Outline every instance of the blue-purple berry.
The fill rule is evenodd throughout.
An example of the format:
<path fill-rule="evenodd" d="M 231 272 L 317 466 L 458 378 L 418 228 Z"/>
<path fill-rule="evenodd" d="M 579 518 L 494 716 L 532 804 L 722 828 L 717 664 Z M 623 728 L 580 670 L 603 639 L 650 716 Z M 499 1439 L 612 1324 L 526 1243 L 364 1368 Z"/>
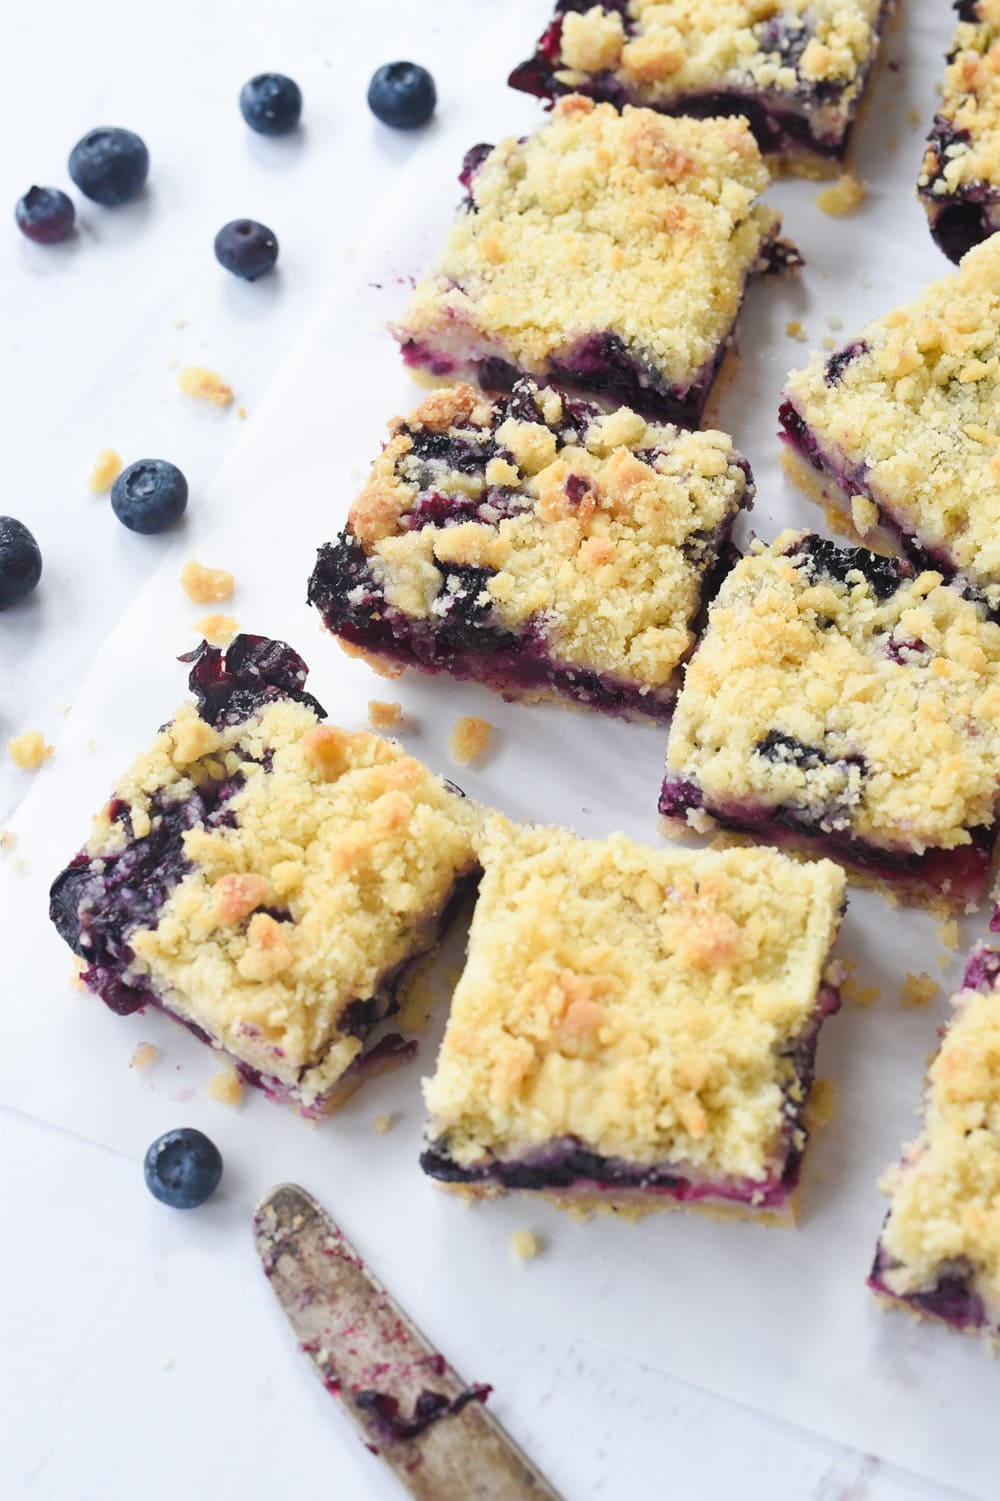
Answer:
<path fill-rule="evenodd" d="M 118 206 L 134 198 L 140 191 L 146 179 L 149 165 L 148 151 L 142 139 L 132 131 L 114 127 L 101 127 L 88 132 L 76 145 L 69 156 L 69 172 L 73 181 L 84 195 L 103 206 Z"/>
<path fill-rule="evenodd" d="M 395 129 L 415 129 L 425 124 L 433 115 L 437 100 L 433 78 L 426 68 L 410 62 L 400 61 L 384 65 L 377 69 L 370 81 L 367 96 L 368 106 L 381 122 Z"/>
<path fill-rule="evenodd" d="M 54 188 L 32 185 L 27 192 L 18 200 L 15 211 L 16 222 L 22 233 L 29 239 L 38 244 L 51 245 L 65 240 L 73 230 L 75 214 L 73 202 L 63 191 Z"/>
<path fill-rule="evenodd" d="M 0 516 L 0 611 L 15 605 L 32 592 L 38 583 L 42 570 L 41 552 L 33 535 L 23 523 L 11 516 Z"/>
<path fill-rule="evenodd" d="M 219 1150 L 209 1138 L 195 1128 L 177 1128 L 156 1139 L 147 1150 L 144 1161 L 144 1174 L 147 1187 L 158 1200 L 171 1207 L 185 1209 L 197 1207 L 206 1201 L 217 1188 L 222 1176 L 223 1161 Z"/>
<path fill-rule="evenodd" d="M 273 232 L 263 224 L 249 219 L 239 219 L 228 223 L 216 234 L 214 245 L 216 259 L 226 270 L 243 279 L 252 281 L 274 268 L 278 255 L 278 241 Z"/>
<path fill-rule="evenodd" d="M 161 532 L 176 524 L 184 513 L 188 498 L 188 484 L 182 472 L 170 462 L 158 459 L 148 459 L 135 462 L 122 471 L 114 482 L 111 493 L 111 504 L 116 516 L 130 530 L 147 535 Z"/>
<path fill-rule="evenodd" d="M 298 85 L 289 77 L 276 73 L 265 73 L 252 77 L 242 88 L 239 99 L 240 111 L 249 127 L 260 134 L 278 136 L 291 132 L 298 125 L 302 108 L 302 94 Z"/>

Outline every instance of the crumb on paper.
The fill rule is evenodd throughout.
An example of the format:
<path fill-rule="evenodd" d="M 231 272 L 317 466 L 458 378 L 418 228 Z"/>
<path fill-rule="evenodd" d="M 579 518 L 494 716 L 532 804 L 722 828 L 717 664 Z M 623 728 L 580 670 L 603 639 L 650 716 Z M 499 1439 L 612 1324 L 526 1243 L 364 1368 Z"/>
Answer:
<path fill-rule="evenodd" d="M 384 1112 L 375 1116 L 372 1123 L 373 1129 L 377 1134 L 386 1134 L 394 1128 L 401 1117 L 398 1112 Z"/>
<path fill-rule="evenodd" d="M 809 1125 L 818 1128 L 829 1124 L 834 1118 L 837 1102 L 837 1083 L 831 1078 L 817 1078 L 809 1095 L 808 1105 Z"/>
<path fill-rule="evenodd" d="M 398 725 L 402 718 L 402 706 L 396 702 L 373 699 L 368 701 L 368 716 L 371 727 L 376 730 L 390 729 Z"/>
<path fill-rule="evenodd" d="M 184 565 L 180 578 L 181 585 L 190 600 L 197 604 L 219 603 L 228 600 L 234 592 L 235 582 L 233 575 L 225 570 L 205 567 L 192 558 Z"/>
<path fill-rule="evenodd" d="M 162 1360 L 161 1369 L 166 1372 L 172 1369 L 174 1365 L 174 1359 L 171 1355 Z"/>
<path fill-rule="evenodd" d="M 206 1087 L 206 1092 L 210 1098 L 230 1107 L 235 1107 L 240 1104 L 242 1097 L 242 1084 L 240 1078 L 235 1069 L 226 1067 L 212 1076 Z"/>
<path fill-rule="evenodd" d="M 43 733 L 37 730 L 29 730 L 8 741 L 7 747 L 10 758 L 17 767 L 24 770 L 33 770 L 38 768 L 54 755 L 54 748 L 46 743 Z"/>
<path fill-rule="evenodd" d="M 861 987 L 853 975 L 846 980 L 841 988 L 841 994 L 843 999 L 850 1004 L 866 1010 L 880 998 L 880 990 L 877 986 Z"/>
<path fill-rule="evenodd" d="M 458 720 L 449 739 L 449 749 L 452 756 L 457 762 L 464 764 L 484 754 L 490 742 L 493 726 L 489 721 L 477 716 L 464 716 Z"/>
<path fill-rule="evenodd" d="M 846 215 L 854 211 L 867 197 L 867 186 L 848 171 L 840 176 L 816 195 L 817 206 L 826 214 L 837 217 Z"/>
<path fill-rule="evenodd" d="M 844 325 L 842 318 L 836 315 L 832 315 L 827 318 L 827 326 L 833 331 L 842 330 Z"/>
<path fill-rule="evenodd" d="M 524 1260 L 531 1260 L 537 1256 L 541 1248 L 538 1238 L 530 1229 L 523 1228 L 513 1231 L 510 1237 L 511 1248 L 517 1258 Z"/>
<path fill-rule="evenodd" d="M 120 456 L 114 449 L 106 448 L 98 453 L 89 478 L 89 488 L 92 493 L 98 494 L 108 492 L 123 468 Z"/>
<path fill-rule="evenodd" d="M 829 334 L 822 339 L 822 347 L 826 350 L 831 351 L 836 348 L 836 342 Z"/>
<path fill-rule="evenodd" d="M 923 118 L 920 111 L 915 107 L 911 106 L 907 112 L 906 118 L 907 124 L 911 130 L 919 130 L 923 122 Z"/>
<path fill-rule="evenodd" d="M 173 327 L 179 330 L 187 327 L 188 320 L 186 318 L 178 317 L 173 320 Z"/>
<path fill-rule="evenodd" d="M 951 919 L 939 924 L 937 930 L 939 940 L 943 947 L 953 952 L 957 951 L 960 943 L 960 931 L 957 920 Z"/>
<path fill-rule="evenodd" d="M 936 999 L 942 994 L 942 986 L 925 971 L 918 974 L 907 973 L 901 991 L 901 1005 L 905 1010 L 923 1006 Z"/>
<path fill-rule="evenodd" d="M 879 520 L 879 509 L 868 497 L 857 495 L 851 497 L 851 516 L 852 522 L 859 535 L 863 538 L 876 526 Z"/>
<path fill-rule="evenodd" d="M 95 750 L 96 746 L 96 743 L 93 736 L 86 741 L 86 749 L 91 752 Z"/>
<path fill-rule="evenodd" d="M 144 1042 L 137 1046 L 129 1060 L 129 1067 L 134 1069 L 143 1070 L 150 1066 L 159 1056 L 159 1049 L 152 1043 Z"/>
<path fill-rule="evenodd" d="M 180 371 L 178 377 L 178 386 L 184 394 L 220 407 L 228 407 L 234 401 L 234 392 L 218 373 L 202 367 L 187 364 Z"/>
<path fill-rule="evenodd" d="M 200 618 L 193 627 L 194 631 L 202 636 L 210 645 L 221 648 L 229 645 L 239 630 L 239 623 L 235 618 L 218 613 L 212 613 Z"/>
<path fill-rule="evenodd" d="M 799 320 L 788 320 L 785 325 L 785 332 L 787 336 L 801 342 L 807 342 L 809 337 L 807 331 Z"/>
<path fill-rule="evenodd" d="M 237 410 L 237 415 L 239 419 L 244 420 L 246 419 L 248 414 L 246 406 L 240 405 Z"/>
<path fill-rule="evenodd" d="M 16 848 L 17 840 L 17 836 L 13 831 L 6 829 L 0 829 L 0 852 L 10 852 Z"/>
<path fill-rule="evenodd" d="M 72 705 L 70 701 L 66 700 L 61 700 L 56 703 L 56 710 L 62 715 L 66 715 L 70 712 Z"/>

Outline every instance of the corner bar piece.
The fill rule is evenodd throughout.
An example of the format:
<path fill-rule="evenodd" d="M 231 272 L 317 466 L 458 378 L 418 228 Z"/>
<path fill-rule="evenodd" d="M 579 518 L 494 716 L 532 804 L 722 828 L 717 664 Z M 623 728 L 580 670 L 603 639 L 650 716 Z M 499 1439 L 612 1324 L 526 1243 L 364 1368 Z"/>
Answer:
<path fill-rule="evenodd" d="M 314 1115 L 331 1109 L 375 1066 L 383 1066 L 414 1050 L 396 1034 L 367 1049 L 380 1022 L 397 1010 L 408 965 L 434 948 L 457 893 L 478 868 L 472 842 L 475 815 L 459 794 L 393 743 L 366 732 L 349 734 L 321 722 L 325 711 L 304 689 L 308 669 L 285 643 L 240 634 L 224 654 L 203 644 L 191 656 L 190 686 L 197 703 L 186 703 L 134 764 L 94 823 L 91 839 L 51 887 L 50 914 L 60 934 L 84 963 L 83 982 L 120 1016 L 154 1004 L 231 1058 L 242 1078 Z"/>
<path fill-rule="evenodd" d="M 308 596 L 347 651 L 364 654 L 389 672 L 410 666 L 483 682 L 510 699 L 553 698 L 617 715 L 665 718 L 675 700 L 680 664 L 694 643 L 695 623 L 731 560 L 729 533 L 737 512 L 753 500 L 749 467 L 722 432 L 689 432 L 647 421 L 626 408 L 607 415 L 593 403 L 571 400 L 525 380 L 494 402 L 464 384 L 434 392 L 407 418 L 392 421 L 390 438 L 336 543 L 321 547 Z"/>
<path fill-rule="evenodd" d="M 619 106 L 630 104 L 687 116 L 746 116 L 761 149 L 777 167 L 808 177 L 832 176 L 843 162 L 881 42 L 894 12 L 894 0 L 813 0 L 807 7 L 795 0 L 633 0 L 557 0 L 556 15 L 539 42 L 534 57 L 515 69 L 508 80 L 513 87 L 550 99 L 572 91 Z"/>
<path fill-rule="evenodd" d="M 428 1174 L 467 1196 L 488 1197 L 516 1189 L 539 1192 L 573 1212 L 608 1211 L 635 1218 L 652 1210 L 684 1206 L 789 1223 L 808 1135 L 805 1116 L 820 1025 L 839 1005 L 839 966 L 828 961 L 843 907 L 844 873 L 830 861 L 804 866 L 768 850 L 688 851 L 643 848 L 621 835 L 586 841 L 558 828 L 518 828 L 498 817 L 485 825 L 480 851 L 485 872 L 470 935 L 467 964 L 457 986 L 435 1074 L 424 1086 L 430 1118 L 422 1164 Z"/>
<path fill-rule="evenodd" d="M 487 391 L 510 391 L 520 375 L 593 393 L 611 404 L 627 404 L 650 418 L 698 426 L 733 333 L 748 281 L 753 273 L 801 263 L 793 250 L 777 241 L 780 215 L 755 201 L 770 179 L 744 119 L 671 119 L 646 109 L 616 109 L 572 95 L 558 102 L 550 119 L 529 137 L 475 147 L 467 154 L 461 178 L 468 192 L 433 272 L 419 284 L 394 330 L 407 365 L 429 377 L 475 380 Z"/>
<path fill-rule="evenodd" d="M 1000 629 L 981 605 L 939 575 L 859 549 L 841 548 L 811 533 L 783 532 L 769 548 L 757 542 L 728 576 L 710 610 L 708 627 L 689 665 L 672 722 L 660 808 L 669 833 L 688 826 L 703 832 L 717 825 L 841 860 L 857 879 L 895 898 L 950 915 L 976 909 L 987 887 L 1000 807 Z"/>
<path fill-rule="evenodd" d="M 953 1001 L 955 1012 L 929 1070 L 923 1128 L 916 1140 L 904 1149 L 903 1160 L 882 1179 L 891 1201 L 868 1284 L 884 1302 L 1000 1343 L 1000 951 L 982 946 L 971 955 L 960 991 Z"/>

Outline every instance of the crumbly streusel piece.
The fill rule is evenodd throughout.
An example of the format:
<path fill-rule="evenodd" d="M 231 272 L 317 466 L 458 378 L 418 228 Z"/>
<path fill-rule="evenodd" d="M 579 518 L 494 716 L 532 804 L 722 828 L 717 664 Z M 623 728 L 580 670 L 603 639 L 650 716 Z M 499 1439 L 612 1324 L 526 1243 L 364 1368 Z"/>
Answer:
<path fill-rule="evenodd" d="M 509 391 L 519 374 L 557 382 L 632 406 L 649 416 L 697 425 L 730 339 L 750 274 L 792 259 L 775 244 L 781 218 L 755 200 L 770 181 L 745 119 L 671 119 L 645 109 L 623 110 L 574 96 L 559 101 L 548 121 L 526 139 L 508 138 L 495 147 L 477 146 L 467 155 L 461 178 L 468 192 L 432 274 L 419 284 L 395 329 L 407 364 L 436 377 L 476 378 L 484 389 Z"/>
<path fill-rule="evenodd" d="M 433 1077 L 424 1086 L 430 1121 L 422 1164 L 427 1173 L 470 1194 L 490 1196 L 508 1189 L 541 1190 L 568 1207 L 644 1211 L 687 1203 L 788 1218 L 808 1133 L 803 1120 L 820 1024 L 839 1004 L 837 967 L 827 964 L 843 907 L 844 873 L 830 861 L 804 867 L 774 851 L 734 849 L 725 852 L 649 849 L 616 834 L 605 840 L 582 840 L 563 829 L 520 827 L 493 817 L 478 843 L 484 872 L 464 966 Z"/>
<path fill-rule="evenodd" d="M 947 911 L 973 910 L 984 894 L 997 827 L 1000 780 L 1000 626 L 988 618 L 984 608 L 933 573 L 804 533 L 784 532 L 769 548 L 758 542 L 728 576 L 710 610 L 708 627 L 689 666 L 672 722 L 660 809 L 669 824 L 734 828 L 770 842 L 790 842 L 846 862 L 858 878 L 891 890 L 897 897 Z"/>
<path fill-rule="evenodd" d="M 948 59 L 943 98 L 930 133 L 917 186 L 935 240 L 949 258 L 958 262 L 970 248 L 1000 230 L 1000 0 L 958 0 L 959 20 Z"/>
<path fill-rule="evenodd" d="M 929 1071 L 923 1130 L 904 1150 L 902 1162 L 884 1176 L 881 1184 L 892 1200 L 868 1284 L 881 1298 L 961 1330 L 1000 1340 L 1000 951 L 983 947 L 973 953 L 954 1004 L 955 1013 Z"/>
<path fill-rule="evenodd" d="M 534 57 L 513 71 L 510 85 L 549 99 L 573 91 L 618 105 L 642 105 L 671 114 L 746 116 L 762 150 L 785 169 L 808 176 L 834 175 L 843 160 L 879 45 L 895 7 L 894 0 L 792 0 L 604 0 L 588 7 L 577 0 L 557 0 L 555 18 L 540 40 Z"/>
<path fill-rule="evenodd" d="M 611 413 L 522 380 L 511 396 L 490 400 L 464 384 L 434 392 L 411 415 L 391 422 L 391 437 L 352 509 L 340 540 L 321 547 L 308 595 L 343 644 L 379 662 L 478 679 L 512 699 L 557 698 L 619 714 L 666 716 L 676 694 L 678 667 L 693 645 L 695 619 L 728 560 L 728 535 L 739 508 L 749 506 L 754 491 L 748 468 L 722 432 L 690 432 L 648 421 L 626 408 Z"/>
<path fill-rule="evenodd" d="M 872 322 L 833 355 L 814 354 L 808 367 L 788 379 L 780 415 L 796 481 L 847 511 L 866 542 L 899 547 L 920 564 L 960 574 L 984 594 L 991 609 L 1000 613 L 1000 235 L 968 254 L 958 272 L 928 286 L 917 300 Z"/>
<path fill-rule="evenodd" d="M 285 644 L 241 634 L 224 654 L 204 645 L 192 656 L 191 687 L 198 704 L 186 703 L 133 765 L 94 824 L 91 840 L 52 886 L 50 911 L 59 933 L 86 963 L 83 981 L 120 1015 L 155 1004 L 228 1055 L 245 1081 L 297 1101 L 305 1113 L 319 1113 L 344 1096 L 368 1067 L 413 1051 L 395 1035 L 365 1051 L 376 1025 L 395 1011 L 406 968 L 434 947 L 459 884 L 477 867 L 471 839 L 476 816 L 456 791 L 395 745 L 366 732 L 349 734 L 322 722 L 323 710 L 304 689 L 307 668 Z"/>

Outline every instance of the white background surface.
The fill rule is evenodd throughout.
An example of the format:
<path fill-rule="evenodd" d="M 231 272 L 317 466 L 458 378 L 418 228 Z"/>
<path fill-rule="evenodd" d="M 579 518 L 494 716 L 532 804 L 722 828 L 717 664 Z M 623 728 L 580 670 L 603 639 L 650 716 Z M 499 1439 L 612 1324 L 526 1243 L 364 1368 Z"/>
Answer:
<path fill-rule="evenodd" d="M 106 713 L 118 696 L 137 726 L 132 740 L 98 748 L 96 767 L 72 750 L 83 738 L 58 712 L 104 635 L 175 540 L 130 537 L 83 483 L 98 448 L 174 458 L 189 474 L 194 502 L 183 554 L 239 525 L 240 493 L 206 483 L 242 427 L 236 415 L 190 405 L 175 393 L 171 360 L 201 362 L 222 371 L 253 418 L 266 383 L 316 311 L 325 282 L 353 264 L 374 204 L 404 190 L 404 157 L 455 158 L 483 133 L 483 102 L 468 94 L 472 64 L 500 77 L 532 40 L 546 7 L 525 3 L 523 42 L 507 57 L 487 45 L 497 8 L 475 0 L 380 6 L 378 21 L 345 3 L 143 8 L 100 1 L 83 12 L 49 5 L 7 19 L 2 54 L 20 61 L 4 98 L 2 186 L 10 205 L 31 180 L 65 186 L 64 158 L 74 139 L 93 123 L 125 123 L 146 136 L 153 162 L 148 199 L 113 215 L 88 205 L 76 240 L 52 252 L 0 234 L 0 314 L 4 349 L 6 509 L 37 530 L 47 571 L 32 605 L 0 618 L 0 736 L 39 723 L 65 760 L 53 801 L 81 786 L 66 806 L 74 844 L 108 779 L 178 696 L 180 677 L 158 658 L 151 681 L 106 686 Z M 97 1008 L 72 1013 L 64 985 L 52 996 L 40 962 L 38 1003 L 80 1038 L 79 1102 L 17 1089 L 25 1114 L 3 1113 L 4 1274 L 2 1494 L 57 1498 L 393 1496 L 396 1489 L 355 1441 L 291 1345 L 253 1267 L 244 1218 L 261 1170 L 241 1157 L 241 1119 L 198 1097 L 189 1107 L 227 1150 L 226 1192 L 198 1216 L 173 1216 L 145 1196 L 137 1165 L 149 1135 L 120 1131 L 114 1151 L 27 1118 L 92 1120 L 91 1137 L 116 1140 L 106 1118 L 173 1125 L 207 1070 L 186 1039 L 156 1022 L 120 1024 Z M 568 1496 L 721 1498 L 897 1501 L 953 1494 L 707 1394 L 524 1316 L 523 1279 L 553 1275 L 582 1232 L 556 1229 L 546 1264 L 493 1267 L 489 1298 L 456 1292 L 428 1325 L 466 1376 L 495 1383 L 494 1408 Z M 362 98 L 371 67 L 393 56 L 413 56 L 433 68 L 442 100 L 438 123 L 422 137 L 392 137 L 369 119 Z M 245 131 L 234 100 L 243 78 L 264 67 L 288 70 L 307 96 L 301 140 L 267 142 Z M 239 213 L 263 218 L 282 240 L 281 275 L 248 288 L 225 278 L 210 256 L 214 229 Z M 928 114 L 932 93 L 904 70 L 883 78 L 861 165 L 877 181 L 897 134 L 900 154 L 915 160 L 920 148 L 902 120 L 911 101 Z M 310 556 L 327 497 L 302 494 L 318 470 L 316 455 L 286 454 L 288 512 L 275 495 L 275 541 Z M 915 249 L 900 291 L 939 269 L 914 204 L 896 199 L 881 234 L 903 233 Z M 804 350 L 773 337 L 782 320 L 807 310 L 785 289 L 752 308 L 757 336 L 771 332 L 771 362 L 796 363 Z M 807 250 L 815 290 L 851 253 L 850 223 L 822 222 Z M 351 1127 L 375 1170 L 403 1147 L 369 1134 L 381 1098 L 355 1109 Z M 434 1310 L 426 1281 L 393 1260 L 374 1263 L 405 1304 Z M 915 1063 L 933 1034 L 933 1017 L 898 1017 L 900 1046 Z M 164 1053 L 149 1077 L 129 1073 L 125 1062 L 141 1035 L 155 1033 Z M 319 670 L 328 649 L 302 608 L 292 639 Z M 756 386 L 748 366 L 725 414 L 737 435 Z M 518 129 L 536 117 L 531 102 L 502 94 L 505 128 Z M 458 191 L 434 169 L 425 187 L 444 216 Z M 857 295 L 874 312 L 885 302 L 858 257 Z M 0 809 L 16 801 L 31 780 L 4 767 Z M 359 463 L 379 442 L 382 411 L 370 431 L 349 435 Z M 635 730 L 647 781 L 663 737 Z M 332 1182 L 311 1184 L 350 1227 L 351 1212 Z M 414 260 L 405 219 L 392 228 L 399 266 Z M 407 688 L 418 724 L 435 703 L 425 684 Z M 582 715 L 552 721 L 563 738 L 582 735 Z M 256 1133 L 273 1109 L 257 1098 L 247 1105 Z M 496 1224 L 496 1237 L 533 1216 L 522 1207 Z M 812 189 L 793 184 L 782 202 L 811 204 Z M 499 720 L 490 701 L 469 691 L 469 704 Z M 6 1072 L 29 1077 L 22 1057 L 8 1057 Z M 543 814 L 526 787 L 519 812 Z M 300 500 L 309 520 L 299 536 L 293 519 Z M 341 442 L 333 410 L 324 441 Z M 892 49 L 911 64 L 905 32 Z M 818 314 L 807 320 L 815 339 L 826 331 Z M 860 1022 L 850 1022 L 854 1047 L 866 1040 Z M 349 497 L 329 495 L 334 518 Z M 509 739 L 525 720 L 504 719 Z M 204 510 L 223 495 L 225 515 Z M 406 400 L 397 376 L 391 401 Z M 32 848 L 21 842 L 31 881 Z"/>

